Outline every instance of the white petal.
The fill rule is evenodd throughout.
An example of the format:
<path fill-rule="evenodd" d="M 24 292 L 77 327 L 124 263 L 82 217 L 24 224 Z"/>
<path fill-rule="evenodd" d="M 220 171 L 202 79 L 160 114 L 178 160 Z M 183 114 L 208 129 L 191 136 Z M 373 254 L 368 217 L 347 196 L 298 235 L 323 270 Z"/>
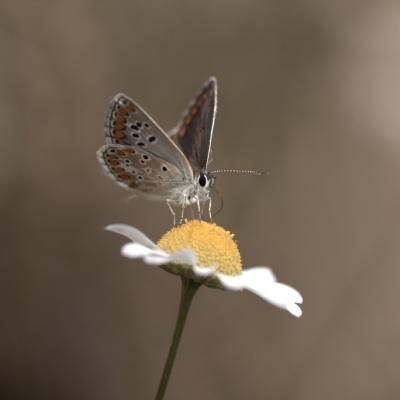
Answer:
<path fill-rule="evenodd" d="M 164 252 L 160 250 L 151 249 L 138 243 L 128 243 L 122 247 L 121 252 L 123 256 L 130 258 L 142 258 L 147 264 L 154 265 L 160 265 L 165 264 L 168 260 L 169 256 Z"/>
<path fill-rule="evenodd" d="M 147 255 L 144 257 L 143 258 L 144 262 L 150 265 L 160 266 L 168 263 L 168 256 L 167 256 L 164 254 L 156 252 L 153 253 L 148 255 Z"/>
<path fill-rule="evenodd" d="M 169 256 L 169 262 L 177 264 L 182 264 L 194 266 L 197 262 L 197 258 L 193 250 L 189 249 L 183 249 L 185 250 L 180 250 L 173 253 Z"/>
<path fill-rule="evenodd" d="M 208 277 L 214 274 L 215 272 L 215 268 L 211 267 L 203 267 L 195 265 L 194 265 L 192 269 L 195 274 L 196 275 L 200 277 Z"/>
<path fill-rule="evenodd" d="M 145 235 L 139 230 L 131 226 L 124 224 L 113 224 L 105 227 L 106 230 L 122 235 L 126 237 L 134 242 L 138 243 L 153 249 L 158 249 L 154 242 L 152 241 Z"/>
<path fill-rule="evenodd" d="M 121 250 L 122 255 L 129 258 L 141 258 L 145 256 L 154 252 L 154 250 L 143 245 L 138 243 L 129 243 L 125 245 L 124 245 Z"/>
<path fill-rule="evenodd" d="M 245 281 L 252 282 L 257 281 L 255 282 L 265 283 L 278 281 L 276 277 L 270 268 L 264 267 L 251 267 L 253 268 L 245 269 L 242 274 Z"/>
<path fill-rule="evenodd" d="M 285 284 L 277 282 L 275 276 L 269 268 L 259 267 L 244 270 L 241 275 L 233 276 L 228 276 L 220 274 L 217 274 L 218 279 L 225 288 L 231 290 L 237 290 L 246 289 L 259 296 L 265 300 L 280 308 L 285 309 L 293 315 L 297 317 L 301 316 L 302 312 L 300 308 L 296 303 L 301 304 L 303 300 L 301 294 L 295 289 Z"/>
<path fill-rule="evenodd" d="M 291 304 L 286 307 L 287 311 L 293 315 L 298 318 L 302 315 L 302 311 L 300 307 L 296 304 Z"/>
<path fill-rule="evenodd" d="M 249 286 L 251 286 L 253 281 L 259 281 L 263 285 L 267 283 L 274 282 L 277 280 L 271 269 L 264 267 L 254 267 L 243 271 L 241 275 L 232 276 L 228 275 L 220 274 L 216 274 L 218 279 L 224 287 L 229 290 L 240 290 L 245 289 Z"/>
<path fill-rule="evenodd" d="M 219 281 L 225 289 L 235 291 L 242 290 L 244 287 L 242 279 L 242 273 L 241 275 L 233 276 L 217 273 L 216 276 Z"/>
<path fill-rule="evenodd" d="M 265 300 L 280 308 L 285 309 L 297 317 L 301 315 L 301 308 L 295 303 L 301 303 L 302 299 L 300 293 L 291 287 L 287 285 L 280 283 L 271 283 L 273 284 L 268 284 L 263 287 L 260 286 L 262 285 L 254 284 L 251 286 L 246 287 L 246 289 L 256 294 Z"/>

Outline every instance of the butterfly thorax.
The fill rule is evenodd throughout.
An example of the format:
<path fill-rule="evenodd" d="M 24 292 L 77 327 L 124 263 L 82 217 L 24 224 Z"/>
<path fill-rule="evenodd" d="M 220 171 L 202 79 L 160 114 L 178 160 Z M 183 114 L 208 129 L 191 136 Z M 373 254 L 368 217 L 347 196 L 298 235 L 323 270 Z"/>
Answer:
<path fill-rule="evenodd" d="M 169 200 L 175 203 L 182 205 L 188 205 L 198 203 L 202 203 L 210 199 L 210 189 L 214 182 L 214 177 L 205 172 L 201 172 L 194 176 L 193 180 L 189 181 L 186 181 L 186 183 L 170 193 Z"/>

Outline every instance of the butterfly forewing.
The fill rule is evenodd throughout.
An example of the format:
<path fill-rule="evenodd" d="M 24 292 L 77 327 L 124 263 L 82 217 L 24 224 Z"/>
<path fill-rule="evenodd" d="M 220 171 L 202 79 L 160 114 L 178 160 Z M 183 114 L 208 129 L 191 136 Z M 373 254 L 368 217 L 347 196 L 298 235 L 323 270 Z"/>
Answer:
<path fill-rule="evenodd" d="M 152 154 L 143 149 L 130 146 L 118 145 L 104 145 L 98 152 L 98 159 L 108 174 L 120 185 L 126 188 L 134 191 L 138 194 L 142 193 L 156 197 L 172 197 L 177 187 L 184 186 L 187 182 L 187 178 L 175 165 Z"/>
<path fill-rule="evenodd" d="M 163 131 L 156 123 L 139 105 L 123 94 L 117 94 L 111 102 L 105 124 L 106 142 L 111 144 L 132 146 L 134 149 L 143 150 L 171 164 L 174 164 L 181 173 L 188 177 L 192 177 L 193 173 L 192 169 L 188 161 L 176 145 Z"/>
<path fill-rule="evenodd" d="M 197 172 L 206 170 L 209 157 L 211 143 L 217 103 L 217 83 L 215 78 L 210 78 L 204 85 L 199 93 L 186 111 L 180 124 L 172 131 L 177 133 L 177 139 L 183 151 L 190 163 L 193 170 Z"/>

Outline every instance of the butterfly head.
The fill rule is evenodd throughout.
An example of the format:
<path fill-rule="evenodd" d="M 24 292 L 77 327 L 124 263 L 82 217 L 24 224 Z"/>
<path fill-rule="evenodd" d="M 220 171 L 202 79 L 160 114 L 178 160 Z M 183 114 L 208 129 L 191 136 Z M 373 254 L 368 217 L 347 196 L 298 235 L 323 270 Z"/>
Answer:
<path fill-rule="evenodd" d="M 214 183 L 215 179 L 215 178 L 211 173 L 207 172 L 200 172 L 200 173 L 197 177 L 197 182 L 198 186 L 204 190 L 207 190 L 207 192 Z"/>
<path fill-rule="evenodd" d="M 187 204 L 191 204 L 199 202 L 201 203 L 209 199 L 210 195 L 210 190 L 214 183 L 214 176 L 210 173 L 203 171 L 199 173 L 194 177 L 193 184 L 188 187 L 188 191 L 183 192 L 183 196 L 186 200 Z"/>

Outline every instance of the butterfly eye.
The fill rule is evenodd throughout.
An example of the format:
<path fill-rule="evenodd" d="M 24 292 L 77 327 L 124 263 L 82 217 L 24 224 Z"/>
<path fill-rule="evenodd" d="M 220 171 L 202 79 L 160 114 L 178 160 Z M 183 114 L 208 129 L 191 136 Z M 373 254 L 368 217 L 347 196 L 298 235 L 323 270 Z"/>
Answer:
<path fill-rule="evenodd" d="M 207 184 L 208 179 L 207 178 L 205 174 L 200 174 L 198 181 L 198 182 L 201 187 L 205 187 Z"/>

